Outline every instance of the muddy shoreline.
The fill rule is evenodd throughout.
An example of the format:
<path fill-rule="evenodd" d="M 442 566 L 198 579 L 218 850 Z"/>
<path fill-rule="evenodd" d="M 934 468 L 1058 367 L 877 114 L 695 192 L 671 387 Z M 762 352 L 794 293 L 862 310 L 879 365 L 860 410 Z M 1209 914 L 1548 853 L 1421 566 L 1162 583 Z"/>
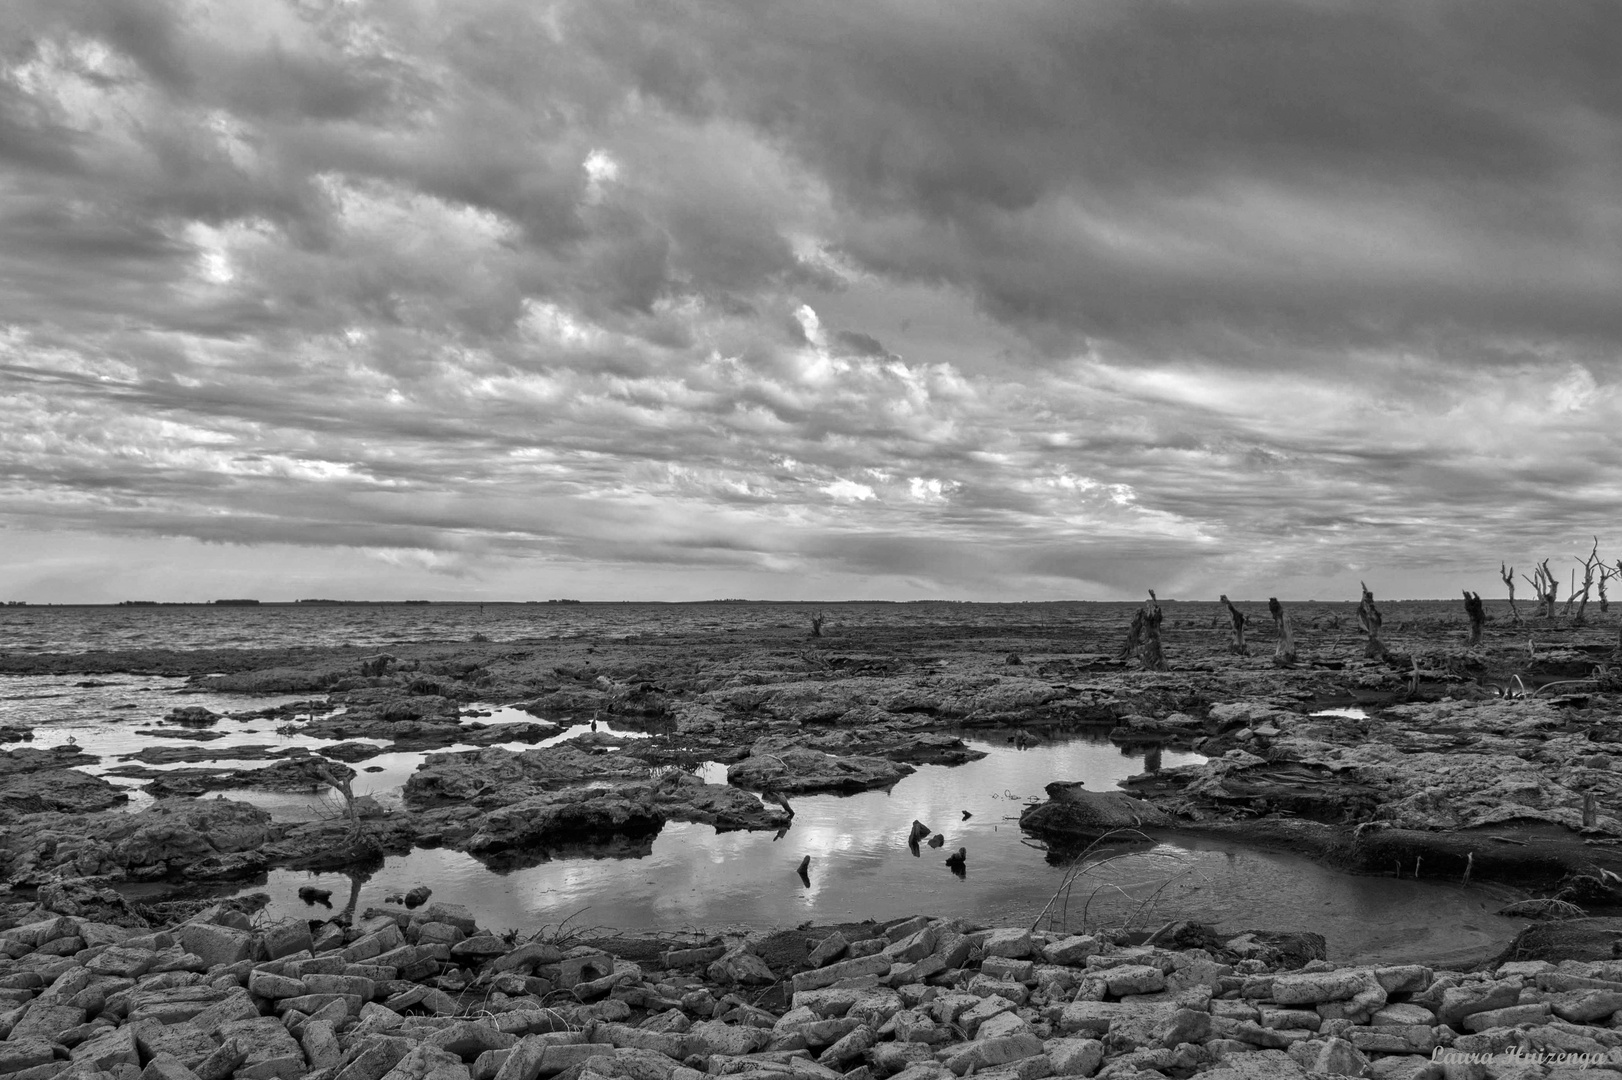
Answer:
<path fill-rule="evenodd" d="M 29 890 L 77 879 L 194 885 L 248 879 L 271 868 L 362 868 L 386 855 L 443 844 L 505 869 L 562 852 L 632 853 L 667 821 L 699 821 L 723 829 L 792 829 L 792 799 L 806 793 L 882 790 L 921 764 L 959 764 L 977 755 L 955 732 L 995 728 L 1001 738 L 1034 741 L 1077 730 L 1106 731 L 1117 744 L 1197 750 L 1206 764 L 1147 772 L 1125 784 L 1126 802 L 1079 812 L 1075 790 L 1026 808 L 1020 825 L 1058 852 L 1079 849 L 1116 825 L 1291 850 L 1348 872 L 1502 882 L 1604 914 L 1622 902 L 1622 768 L 1612 763 L 1622 733 L 1614 616 L 1591 616 L 1588 625 L 1490 623 L 1481 645 L 1465 646 L 1462 611 L 1438 602 L 1388 617 L 1381 653 L 1371 658 L 1346 604 L 1293 607 L 1297 658 L 1280 667 L 1266 633 L 1251 634 L 1251 655 L 1236 655 L 1215 605 L 1169 604 L 1161 638 L 1169 670 L 1152 672 L 1120 654 L 1126 628 L 1117 617 L 981 627 L 942 623 L 868 625 L 830 621 L 819 638 L 800 626 L 633 636 L 402 643 L 388 647 L 171 650 L 0 655 L 0 674 L 77 676 L 141 673 L 183 678 L 197 691 L 301 696 L 256 718 L 336 741 L 315 754 L 259 751 L 269 768 L 212 767 L 208 736 L 235 721 L 178 709 L 161 726 L 186 735 L 191 762 L 180 772 L 124 767 L 160 800 L 136 815 L 117 812 L 122 790 L 76 769 L 72 753 L 33 751 L 21 734 L 0 753 L 0 863 L 12 888 Z M 595 718 L 650 737 L 621 741 L 592 730 L 555 747 L 434 752 L 408 782 L 400 810 L 359 804 L 337 820 L 284 824 L 242 803 L 200 797 L 218 789 L 260 785 L 296 790 L 341 786 L 389 750 L 525 742 Z M 534 724 L 482 730 L 473 705 L 518 705 Z M 704 761 L 730 764 L 729 785 L 705 784 L 687 771 Z M 172 748 L 147 760 L 179 760 Z"/>

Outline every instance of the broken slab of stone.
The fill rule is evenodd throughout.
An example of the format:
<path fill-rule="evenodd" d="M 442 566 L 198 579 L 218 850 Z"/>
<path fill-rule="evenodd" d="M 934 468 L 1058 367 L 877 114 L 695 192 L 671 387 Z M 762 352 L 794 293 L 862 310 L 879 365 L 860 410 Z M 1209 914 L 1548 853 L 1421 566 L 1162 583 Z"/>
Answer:
<path fill-rule="evenodd" d="M 82 772 L 74 768 L 56 769 L 0 774 L 0 808 L 14 813 L 29 814 L 46 812 L 87 813 L 104 810 L 128 801 L 128 792 L 101 777 Z"/>
<path fill-rule="evenodd" d="M 1046 785 L 1049 802 L 1028 806 L 1020 815 L 1020 828 L 1035 835 L 1074 840 L 1099 837 L 1112 832 L 1171 825 L 1172 818 L 1152 804 L 1120 792 L 1096 792 L 1085 789 L 1080 782 L 1055 781 Z"/>
<path fill-rule="evenodd" d="M 787 794 L 818 792 L 852 792 L 889 787 L 916 770 L 911 766 L 881 758 L 862 755 L 835 755 L 794 745 L 777 738 L 767 738 L 756 741 L 745 759 L 729 767 L 727 783 L 743 788 Z"/>

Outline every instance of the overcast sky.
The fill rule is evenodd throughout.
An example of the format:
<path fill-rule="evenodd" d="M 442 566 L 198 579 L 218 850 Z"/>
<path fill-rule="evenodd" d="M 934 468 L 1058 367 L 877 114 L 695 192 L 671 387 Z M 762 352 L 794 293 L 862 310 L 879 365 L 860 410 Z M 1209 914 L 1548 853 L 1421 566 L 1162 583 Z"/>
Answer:
<path fill-rule="evenodd" d="M 1382 597 L 1499 594 L 1498 562 L 1622 550 L 1622 7 L 1611 0 L 1175 0 L 296 0 L 6 0 L 0 27 L 0 600 L 112 601 L 129 598 L 1046 598 L 1351 596 L 1362 578 Z"/>

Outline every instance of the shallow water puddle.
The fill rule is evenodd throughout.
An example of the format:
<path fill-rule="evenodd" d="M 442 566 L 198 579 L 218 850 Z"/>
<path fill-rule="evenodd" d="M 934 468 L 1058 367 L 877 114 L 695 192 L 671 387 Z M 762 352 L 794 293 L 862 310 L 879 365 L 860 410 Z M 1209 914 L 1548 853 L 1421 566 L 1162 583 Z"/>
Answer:
<path fill-rule="evenodd" d="M 1009 924 L 1031 922 L 1065 884 L 1067 867 L 1048 863 L 1046 850 L 1018 829 L 1018 812 L 1053 779 L 1082 779 L 1090 789 L 1111 790 L 1118 779 L 1142 770 L 1143 759 L 1104 742 L 1074 738 L 1026 750 L 970 740 L 988 758 L 959 767 L 925 766 L 887 792 L 795 797 L 793 826 L 779 839 L 769 832 L 716 833 L 710 826 L 671 822 L 634 858 L 563 858 L 498 875 L 468 855 L 448 850 L 421 850 L 390 859 L 373 875 L 358 884 L 345 875 L 277 871 L 252 891 L 268 891 L 277 912 L 320 915 L 295 897 L 302 884 L 330 889 L 340 905 L 354 887 L 361 910 L 418 885 L 430 886 L 436 900 L 467 905 L 485 927 L 531 929 L 560 922 L 642 929 L 687 925 L 775 925 L 897 917 L 923 911 Z M 1080 877 L 1055 909 L 1071 928 L 1120 925 L 1137 912 L 1135 925 L 1157 926 L 1174 918 L 1202 919 L 1233 929 L 1302 929 L 1324 933 L 1336 959 L 1383 960 L 1480 956 L 1501 946 L 1522 924 L 1490 913 L 1518 896 L 1446 884 L 1341 875 L 1297 856 L 1178 839 L 1122 855 Z M 943 834 L 942 846 L 908 849 L 906 835 L 915 818 Z M 966 874 L 959 879 L 943 862 L 959 846 L 967 850 Z M 1198 762 L 1198 755 L 1164 752 L 1164 768 Z M 808 883 L 794 872 L 803 857 L 810 855 Z"/>

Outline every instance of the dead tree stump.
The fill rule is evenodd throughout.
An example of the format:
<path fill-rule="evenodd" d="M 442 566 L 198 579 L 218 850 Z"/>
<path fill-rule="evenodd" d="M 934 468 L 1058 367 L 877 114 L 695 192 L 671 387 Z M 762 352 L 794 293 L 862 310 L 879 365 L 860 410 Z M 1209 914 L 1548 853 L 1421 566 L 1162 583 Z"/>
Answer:
<path fill-rule="evenodd" d="M 1145 617 L 1144 611 L 1140 608 L 1134 614 L 1128 629 L 1127 635 L 1119 655 L 1121 660 L 1129 660 L 1137 656 L 1142 646 Z"/>
<path fill-rule="evenodd" d="M 816 638 L 822 637 L 822 630 L 826 617 L 824 614 L 819 612 L 811 616 L 810 623 L 811 625 L 810 636 Z"/>
<path fill-rule="evenodd" d="M 1164 671 L 1168 669 L 1161 647 L 1160 630 L 1163 614 L 1153 590 L 1149 590 L 1150 602 L 1135 613 L 1129 628 L 1127 638 L 1122 650 L 1122 659 L 1138 658 L 1145 670 Z"/>
<path fill-rule="evenodd" d="M 1474 646 L 1479 644 L 1485 619 L 1484 607 L 1479 595 L 1464 589 L 1464 603 L 1470 626 L 1470 631 L 1467 645 Z"/>
<path fill-rule="evenodd" d="M 1278 633 L 1278 640 L 1275 648 L 1274 661 L 1281 666 L 1291 666 L 1296 662 L 1297 654 L 1289 617 L 1276 597 L 1268 600 L 1269 610 Z"/>
<path fill-rule="evenodd" d="M 1379 633 L 1383 620 L 1379 610 L 1375 605 L 1372 593 L 1364 583 L 1360 582 L 1362 594 L 1357 613 L 1359 627 L 1367 636 L 1364 649 L 1364 657 L 1370 659 L 1384 659 L 1388 651 L 1379 640 Z"/>
<path fill-rule="evenodd" d="M 1238 655 L 1249 656 L 1249 651 L 1245 639 L 1245 629 L 1248 620 L 1244 614 L 1234 607 L 1224 593 L 1220 598 L 1220 602 L 1226 607 L 1232 625 L 1233 640 L 1230 645 L 1230 651 Z"/>

